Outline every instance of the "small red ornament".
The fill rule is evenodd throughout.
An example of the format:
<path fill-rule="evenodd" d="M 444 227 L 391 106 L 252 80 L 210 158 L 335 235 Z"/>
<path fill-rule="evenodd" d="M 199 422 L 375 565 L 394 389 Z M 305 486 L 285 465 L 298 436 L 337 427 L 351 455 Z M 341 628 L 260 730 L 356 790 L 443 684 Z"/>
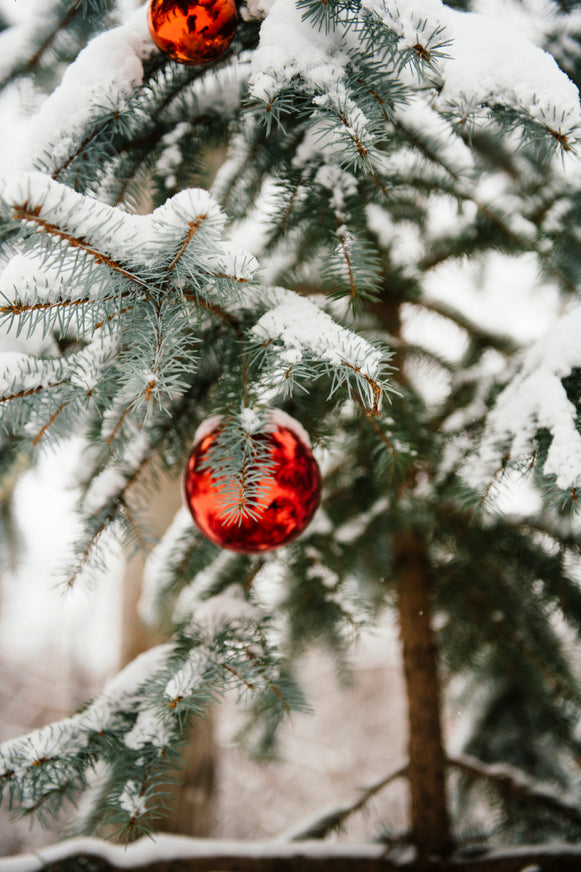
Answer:
<path fill-rule="evenodd" d="M 270 452 L 269 467 L 271 471 L 260 484 L 259 505 L 254 518 L 247 515 L 239 519 L 224 519 L 225 514 L 238 504 L 239 489 L 233 481 L 231 502 L 225 501 L 225 482 L 216 480 L 210 467 L 203 466 L 209 449 L 221 431 L 220 418 L 211 419 L 199 428 L 184 476 L 184 493 L 186 503 L 197 525 L 207 538 L 224 548 L 244 553 L 253 553 L 271 550 L 286 544 L 298 536 L 309 524 L 320 501 L 321 479 L 317 463 L 311 451 L 308 437 L 299 423 L 283 412 L 276 410 L 271 413 L 269 423 L 257 438 L 267 444 Z"/>
<path fill-rule="evenodd" d="M 181 63 L 193 65 L 209 63 L 221 56 L 228 47 L 235 34 L 238 18 L 235 0 L 151 0 L 148 11 L 148 24 L 151 35 L 156 45 L 172 59 Z"/>

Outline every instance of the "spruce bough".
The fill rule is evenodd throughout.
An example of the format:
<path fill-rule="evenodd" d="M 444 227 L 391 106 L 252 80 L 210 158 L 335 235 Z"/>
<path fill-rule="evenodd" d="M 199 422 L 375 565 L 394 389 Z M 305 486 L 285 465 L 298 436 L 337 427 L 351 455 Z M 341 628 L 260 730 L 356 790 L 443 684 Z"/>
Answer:
<path fill-rule="evenodd" d="M 581 802 L 576 777 L 580 689 L 568 642 L 581 628 L 577 507 L 581 474 L 579 310 L 579 176 L 575 147 L 579 125 L 579 16 L 565 4 L 549 3 L 550 16 L 523 9 L 542 47 L 534 46 L 511 24 L 471 10 L 469 3 L 290 0 L 240 4 L 238 30 L 227 51 L 212 65 L 180 66 L 159 52 L 148 33 L 145 6 L 129 14 L 126 3 L 52 0 L 35 16 L 0 31 L 0 42 L 15 48 L 2 59 L 0 112 L 31 88 L 39 108 L 3 147 L 0 393 L 2 499 L 8 504 L 18 476 L 46 447 L 82 433 L 87 447 L 79 510 L 85 528 L 62 578 L 67 587 L 84 584 L 104 571 L 113 538 L 150 551 L 146 611 L 168 631 L 167 642 L 141 655 L 79 713 L 0 747 L 0 782 L 5 802 L 24 813 L 50 817 L 84 793 L 85 830 L 99 822 L 129 839 L 150 829 L 165 811 L 164 787 L 188 725 L 233 686 L 249 701 L 248 740 L 256 753 L 273 754 L 278 727 L 291 711 L 309 708 L 296 675 L 298 653 L 310 644 L 325 644 L 344 659 L 354 633 L 392 608 L 399 616 L 408 702 L 410 829 L 395 841 L 413 846 L 415 869 L 436 868 L 474 841 L 483 846 L 578 840 Z M 183 509 L 159 544 L 143 524 L 139 509 L 154 499 L 157 474 L 180 475 L 200 422 L 219 414 L 230 428 L 215 462 L 233 473 L 244 492 L 249 422 L 279 407 L 302 423 L 324 465 L 323 502 L 314 522 L 296 541 L 271 555 L 226 553 L 202 538 Z M 462 755 L 447 754 L 442 737 L 442 712 L 451 676 L 458 676 L 474 719 Z M 349 811 L 340 808 L 315 827 L 317 838 L 339 826 Z M 527 486 L 528 499 L 503 512 L 501 495 Z M 275 605 L 260 593 L 271 584 L 279 590 Z M 521 315 L 536 307 L 541 316 L 528 325 Z M 489 868 L 509 869 L 518 852 Z M 244 504 L 258 512 L 250 486 Z"/>

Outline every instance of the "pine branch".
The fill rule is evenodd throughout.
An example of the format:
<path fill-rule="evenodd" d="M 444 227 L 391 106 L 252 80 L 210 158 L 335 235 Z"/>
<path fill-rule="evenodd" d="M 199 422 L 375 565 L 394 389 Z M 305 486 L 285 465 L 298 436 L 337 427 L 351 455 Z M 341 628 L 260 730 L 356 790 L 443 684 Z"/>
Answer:
<path fill-rule="evenodd" d="M 576 797 L 548 784 L 537 781 L 514 767 L 503 763 L 495 764 L 486 764 L 474 757 L 466 755 L 455 755 L 447 758 L 448 764 L 465 772 L 470 776 L 490 782 L 502 793 L 526 799 L 541 805 L 570 821 L 581 824 L 581 801 Z"/>
<path fill-rule="evenodd" d="M 1 396 L 0 399 L 0 403 L 9 402 L 18 399 L 22 399 L 38 393 L 42 391 L 60 387 L 67 383 L 66 379 L 58 382 L 40 385 L 27 389 L 23 389 L 15 393 Z"/>
<path fill-rule="evenodd" d="M 547 272 L 557 278 L 564 288 L 571 294 L 576 293 L 576 286 L 564 272 L 557 265 L 538 240 L 523 240 L 511 228 L 507 216 L 502 215 L 500 211 L 481 201 L 475 194 L 471 187 L 470 183 L 453 170 L 421 137 L 399 119 L 395 123 L 396 128 L 414 148 L 419 150 L 431 163 L 440 167 L 455 184 L 455 193 L 460 199 L 474 203 L 480 214 L 501 231 L 505 238 L 518 250 L 533 250 L 546 268 Z M 429 268 L 434 265 L 428 257 L 425 264 L 425 268 Z"/>
<path fill-rule="evenodd" d="M 17 39 L 19 30 L 29 29 L 30 35 L 31 49 L 35 42 L 38 43 L 27 56 L 16 59 L 12 67 L 0 81 L 0 90 L 5 87 L 19 76 L 34 71 L 47 51 L 52 46 L 59 34 L 70 26 L 79 12 L 78 6 L 73 6 L 63 14 L 58 3 L 54 3 L 53 12 L 62 13 L 55 17 L 54 24 L 50 20 L 50 8 L 47 23 L 51 24 L 50 30 L 43 34 L 37 20 L 38 14 L 33 16 L 28 24 L 24 26 L 10 28 L 2 34 L 3 40 L 11 36 Z"/>
<path fill-rule="evenodd" d="M 65 584 L 68 589 L 72 588 L 79 576 L 90 562 L 97 547 L 103 535 L 119 515 L 120 512 L 126 511 L 127 503 L 127 494 L 135 485 L 147 466 L 157 456 L 157 446 L 151 446 L 141 456 L 138 463 L 125 478 L 122 487 L 108 498 L 106 508 L 96 526 L 83 546 L 81 551 L 67 577 Z"/>
<path fill-rule="evenodd" d="M 174 269 L 179 262 L 188 246 L 195 234 L 200 228 L 203 222 L 208 217 L 204 214 L 200 214 L 188 222 L 188 231 L 182 242 L 181 242 L 175 255 L 167 269 L 169 274 Z"/>
<path fill-rule="evenodd" d="M 286 831 L 279 837 L 281 841 L 303 841 L 316 838 L 323 838 L 332 832 L 340 829 L 349 817 L 364 808 L 370 799 L 394 781 L 407 775 L 407 760 L 388 774 L 367 785 L 359 790 L 359 797 L 351 803 L 347 803 L 341 806 L 332 806 L 328 809 L 313 816 Z"/>
<path fill-rule="evenodd" d="M 64 242 L 73 249 L 78 249 L 91 257 L 97 265 L 104 265 L 148 291 L 153 290 L 152 285 L 124 267 L 116 260 L 65 230 L 41 217 L 40 212 L 40 206 L 30 210 L 25 202 L 21 205 L 14 205 L 12 215 L 15 220 L 27 222 L 36 226 L 39 231 Z"/>
<path fill-rule="evenodd" d="M 238 338 L 242 338 L 243 334 L 242 328 L 238 319 L 224 308 L 215 303 L 207 301 L 202 297 L 194 295 L 184 291 L 184 298 L 195 303 L 205 310 L 218 317 L 230 326 L 236 334 Z"/>
<path fill-rule="evenodd" d="M 481 346 L 494 348 L 503 354 L 512 355 L 521 348 L 510 336 L 491 332 L 481 327 L 463 313 L 449 304 L 433 299 L 422 297 L 421 306 L 451 320 L 468 333 L 472 340 Z"/>

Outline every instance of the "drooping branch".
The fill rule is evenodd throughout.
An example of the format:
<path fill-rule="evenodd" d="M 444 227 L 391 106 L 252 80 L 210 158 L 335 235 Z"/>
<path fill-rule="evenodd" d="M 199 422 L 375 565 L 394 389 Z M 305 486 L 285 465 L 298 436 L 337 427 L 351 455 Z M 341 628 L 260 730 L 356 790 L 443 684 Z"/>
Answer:
<path fill-rule="evenodd" d="M 496 785 L 500 792 L 531 799 L 536 803 L 540 803 L 568 819 L 578 823 L 581 822 L 581 803 L 574 797 L 567 794 L 551 785 L 536 781 L 514 767 L 504 764 L 486 764 L 472 756 L 464 755 L 457 755 L 448 759 L 449 764 L 465 772 L 472 777 L 488 781 Z"/>
<path fill-rule="evenodd" d="M 314 838 L 323 838 L 332 831 L 341 827 L 347 819 L 365 807 L 369 800 L 388 786 L 393 782 L 405 776 L 407 772 L 407 760 L 386 775 L 361 788 L 357 800 L 317 812 L 316 816 L 307 821 L 303 821 L 284 834 L 289 841 L 302 841 Z"/>
<path fill-rule="evenodd" d="M 89 562 L 103 535 L 118 513 L 123 512 L 127 518 L 127 494 L 140 477 L 147 466 L 155 456 L 155 449 L 152 445 L 147 452 L 140 458 L 139 462 L 125 481 L 122 487 L 111 500 L 108 512 L 89 538 L 68 575 L 65 585 L 68 589 L 72 589 L 77 579 Z"/>

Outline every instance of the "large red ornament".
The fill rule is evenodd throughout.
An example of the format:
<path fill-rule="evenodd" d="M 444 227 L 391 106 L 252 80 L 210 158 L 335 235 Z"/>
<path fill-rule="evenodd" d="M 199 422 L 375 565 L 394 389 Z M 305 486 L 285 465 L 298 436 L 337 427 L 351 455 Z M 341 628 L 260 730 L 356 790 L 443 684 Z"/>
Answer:
<path fill-rule="evenodd" d="M 227 49 L 235 34 L 238 17 L 234 0 L 151 0 L 148 11 L 148 23 L 151 35 L 157 46 L 174 60 L 184 64 L 196 65 L 215 61 Z"/>
<path fill-rule="evenodd" d="M 271 471 L 260 483 L 259 500 L 261 504 L 254 517 L 246 516 L 239 519 L 223 519 L 226 513 L 238 504 L 239 489 L 233 481 L 231 501 L 225 500 L 226 484 L 223 480 L 217 481 L 211 468 L 203 466 L 209 449 L 221 431 L 220 419 L 211 419 L 198 430 L 184 476 L 184 491 L 186 503 L 197 525 L 207 538 L 222 547 L 244 553 L 253 553 L 271 550 L 288 543 L 298 536 L 309 524 L 320 501 L 321 481 L 319 470 L 310 448 L 308 437 L 299 423 L 284 413 L 277 410 L 272 413 L 269 423 L 264 432 L 254 436 L 268 445 L 271 457 L 268 464 Z"/>

